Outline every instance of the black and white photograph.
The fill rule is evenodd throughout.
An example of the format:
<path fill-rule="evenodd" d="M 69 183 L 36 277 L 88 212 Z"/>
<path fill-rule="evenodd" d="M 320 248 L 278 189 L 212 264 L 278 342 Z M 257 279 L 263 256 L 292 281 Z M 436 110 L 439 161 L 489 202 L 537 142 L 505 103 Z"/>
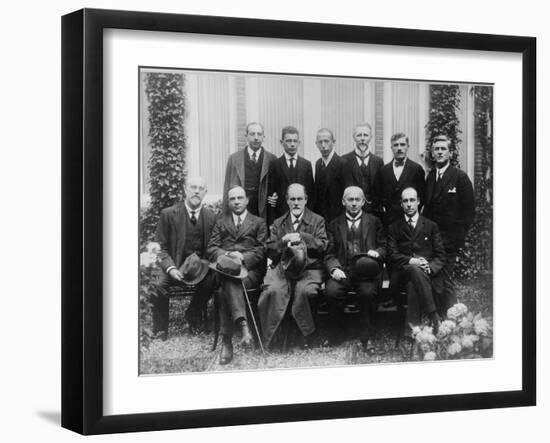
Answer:
<path fill-rule="evenodd" d="M 140 66 L 138 70 L 139 132 L 139 261 L 139 375 L 152 375 L 228 371 L 247 371 L 364 365 L 406 364 L 445 360 L 493 359 L 494 324 L 493 301 L 493 84 L 457 82 L 450 79 L 363 78 L 339 76 L 190 69 L 176 67 Z"/>

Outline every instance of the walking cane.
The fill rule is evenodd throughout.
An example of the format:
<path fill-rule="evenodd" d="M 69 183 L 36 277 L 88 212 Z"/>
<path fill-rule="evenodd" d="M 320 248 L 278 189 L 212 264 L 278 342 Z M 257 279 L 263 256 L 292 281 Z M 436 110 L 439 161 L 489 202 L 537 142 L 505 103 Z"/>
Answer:
<path fill-rule="evenodd" d="M 248 306 L 255 330 L 260 346 L 262 352 L 265 356 L 265 351 L 263 345 L 254 315 L 250 301 L 243 280 L 241 280 L 241 283 L 243 290 Z"/>

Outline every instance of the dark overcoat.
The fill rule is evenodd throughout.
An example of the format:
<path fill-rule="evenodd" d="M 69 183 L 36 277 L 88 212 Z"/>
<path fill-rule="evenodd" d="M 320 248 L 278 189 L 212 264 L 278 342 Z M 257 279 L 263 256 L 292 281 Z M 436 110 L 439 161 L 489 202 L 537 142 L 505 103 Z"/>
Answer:
<path fill-rule="evenodd" d="M 364 209 L 368 212 L 376 212 L 379 205 L 379 201 L 378 197 L 375 193 L 375 182 L 377 175 L 383 164 L 383 159 L 372 153 L 371 152 L 368 164 L 370 179 L 369 187 L 363 186 L 362 188 L 367 201 Z M 344 187 L 355 186 L 361 187 L 362 180 L 360 167 L 358 163 L 355 151 L 352 151 L 342 156 L 342 160 L 346 163 L 344 169 Z"/>
<path fill-rule="evenodd" d="M 272 261 L 272 267 L 266 275 L 265 286 L 258 303 L 262 332 L 267 347 L 284 316 L 290 301 L 290 284 L 278 266 L 282 253 L 286 246 L 281 239 L 288 233 L 295 232 L 293 228 L 290 213 L 288 212 L 283 216 L 276 219 L 270 229 L 270 236 L 266 245 L 267 255 Z M 305 269 L 295 288 L 295 298 L 291 312 L 298 326 L 304 335 L 312 332 L 315 328 L 314 321 L 310 309 L 308 297 L 314 292 L 318 290 L 322 282 L 323 268 L 323 258 L 328 242 L 325 226 L 324 219 L 306 208 L 298 231 L 306 245 L 308 256 Z"/>
<path fill-rule="evenodd" d="M 236 186 L 240 186 L 244 188 L 245 184 L 245 163 L 246 147 L 230 155 L 226 166 L 223 195 L 223 203 L 224 213 L 228 213 L 227 200 L 228 190 Z M 269 175 L 270 163 L 276 160 L 276 156 L 262 148 L 264 153 L 260 176 L 260 181 L 258 187 L 258 204 L 259 216 L 264 219 L 267 219 L 267 206 L 268 186 L 271 180 Z"/>
<path fill-rule="evenodd" d="M 318 159 L 315 165 L 315 179 L 313 195 L 313 204 L 312 208 L 314 212 L 324 217 L 327 224 L 345 211 L 344 210 L 342 202 L 344 188 L 343 169 L 344 161 L 335 152 L 328 165 L 324 168 L 322 159 Z M 323 174 L 323 180 L 319 179 Z"/>
<path fill-rule="evenodd" d="M 422 214 L 437 224 L 442 236 L 446 250 L 457 250 L 464 245 L 466 234 L 474 219 L 475 203 L 472 183 L 466 173 L 453 166 L 449 166 L 441 178 L 441 183 L 436 183 L 436 171 L 432 170 L 427 176 L 425 195 L 425 204 Z"/>
<path fill-rule="evenodd" d="M 343 270 L 351 257 L 348 257 L 347 241 L 348 231 L 347 219 L 345 215 L 341 215 L 331 222 L 328 226 L 328 234 L 329 244 L 327 254 L 325 258 L 325 265 L 328 272 L 336 268 Z M 370 250 L 374 250 L 378 252 L 380 256 L 379 260 L 381 265 L 386 256 L 386 237 L 384 228 L 379 218 L 363 212 L 361 219 L 361 246 L 360 250 L 365 253 Z"/>
<path fill-rule="evenodd" d="M 185 204 L 182 202 L 162 210 L 156 232 L 156 239 L 160 245 L 161 250 L 159 255 L 161 267 L 165 273 L 169 267 L 174 266 L 179 269 L 186 257 L 183 256 L 186 236 L 186 222 L 185 224 L 186 211 Z M 203 258 L 207 258 L 206 250 L 217 215 L 212 211 L 204 207 L 200 211 L 198 222 L 202 224 L 203 239 L 202 240 L 203 249 L 199 255 Z"/>
<path fill-rule="evenodd" d="M 269 173 L 270 177 L 268 191 L 270 197 L 275 191 L 279 197 L 275 208 L 268 207 L 268 226 L 277 218 L 285 214 L 289 210 L 286 200 L 286 194 L 288 186 L 293 183 L 298 183 L 304 186 L 308 195 L 308 207 L 312 208 L 313 190 L 313 174 L 311 162 L 300 156 L 297 156 L 295 168 L 295 177 L 292 181 L 290 168 L 288 166 L 284 154 L 271 163 L 271 169 Z"/>
<path fill-rule="evenodd" d="M 399 180 L 396 179 L 393 169 L 393 160 L 382 167 L 379 172 L 376 178 L 374 192 L 379 201 L 379 208 L 384 225 L 387 226 L 402 216 L 403 212 L 401 206 L 401 194 L 403 190 L 408 187 L 412 187 L 416 189 L 421 208 L 424 202 L 425 172 L 421 165 L 407 158 L 403 167 Z"/>

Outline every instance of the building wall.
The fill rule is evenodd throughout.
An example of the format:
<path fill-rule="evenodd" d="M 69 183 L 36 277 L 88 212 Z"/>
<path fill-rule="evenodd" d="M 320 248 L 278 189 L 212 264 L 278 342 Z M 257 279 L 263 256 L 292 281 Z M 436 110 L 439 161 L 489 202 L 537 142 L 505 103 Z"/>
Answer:
<path fill-rule="evenodd" d="M 181 71 L 185 77 L 186 113 L 185 121 L 187 149 L 186 168 L 189 175 L 203 175 L 209 186 L 209 199 L 221 198 L 226 161 L 229 155 L 246 145 L 245 130 L 247 122 L 260 121 L 265 127 L 265 148 L 279 156 L 283 152 L 280 143 L 280 130 L 287 125 L 296 126 L 300 132 L 302 143 L 298 152 L 314 163 L 319 156 L 315 143 L 316 131 L 323 126 L 333 130 L 336 140 L 336 152 L 343 155 L 354 147 L 352 135 L 355 124 L 370 122 L 373 129 L 372 149 L 387 162 L 391 160 L 390 138 L 393 133 L 403 132 L 409 136 L 410 146 L 409 157 L 423 165 L 421 155 L 425 149 L 425 125 L 428 119 L 429 85 L 424 83 L 345 78 L 330 78 L 187 71 Z M 461 130 L 460 160 L 462 168 L 473 178 L 476 161 L 473 127 L 473 99 L 468 85 L 462 85 L 459 117 Z M 147 99 L 142 88 L 141 105 L 142 201 L 147 202 L 148 117 L 147 112 Z"/>

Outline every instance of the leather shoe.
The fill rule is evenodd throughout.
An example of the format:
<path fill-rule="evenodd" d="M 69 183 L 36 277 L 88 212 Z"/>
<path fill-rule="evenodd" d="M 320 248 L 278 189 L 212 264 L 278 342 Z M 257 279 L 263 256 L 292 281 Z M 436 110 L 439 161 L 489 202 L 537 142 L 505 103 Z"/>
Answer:
<path fill-rule="evenodd" d="M 253 343 L 253 339 L 248 325 L 247 321 L 243 319 L 240 324 L 241 328 L 242 338 L 240 342 L 240 345 L 244 347 L 251 347 Z"/>
<path fill-rule="evenodd" d="M 232 338 L 225 335 L 222 339 L 222 346 L 220 355 L 220 359 L 219 361 L 220 365 L 225 365 L 232 361 L 233 357 L 233 351 Z"/>

